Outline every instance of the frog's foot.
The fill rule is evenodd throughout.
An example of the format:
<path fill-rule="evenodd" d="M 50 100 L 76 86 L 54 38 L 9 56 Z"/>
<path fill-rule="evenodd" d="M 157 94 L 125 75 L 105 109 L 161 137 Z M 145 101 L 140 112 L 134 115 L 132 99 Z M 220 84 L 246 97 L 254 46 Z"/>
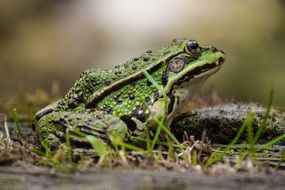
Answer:
<path fill-rule="evenodd" d="M 105 143 L 110 143 L 110 142 L 114 136 L 121 139 L 125 139 L 127 134 L 127 126 L 123 121 L 118 118 L 111 115 L 107 115 L 102 113 L 82 113 L 60 112 L 53 112 L 42 117 L 37 123 L 36 128 L 38 134 L 41 141 L 46 140 L 48 141 L 51 148 L 55 148 L 59 146 L 62 142 L 65 142 L 66 138 L 66 134 L 69 134 L 72 145 L 83 146 L 90 145 L 90 143 L 86 137 L 88 135 L 95 137 Z"/>

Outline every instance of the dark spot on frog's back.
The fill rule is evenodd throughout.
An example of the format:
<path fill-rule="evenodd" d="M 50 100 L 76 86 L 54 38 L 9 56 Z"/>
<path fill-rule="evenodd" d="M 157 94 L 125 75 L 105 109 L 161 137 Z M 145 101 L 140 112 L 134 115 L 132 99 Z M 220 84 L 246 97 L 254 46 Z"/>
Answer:
<path fill-rule="evenodd" d="M 139 57 L 135 57 L 134 56 L 133 61 L 138 61 L 139 59 Z"/>
<path fill-rule="evenodd" d="M 114 74 L 118 76 L 121 74 L 121 71 L 115 71 L 115 73 Z"/>
<path fill-rule="evenodd" d="M 84 72 L 82 73 L 81 73 L 79 77 L 81 78 L 85 76 Z"/>
<path fill-rule="evenodd" d="M 105 80 L 104 83 L 106 86 L 110 85 L 111 83 L 111 81 L 109 80 Z"/>
<path fill-rule="evenodd" d="M 154 95 L 153 99 L 154 99 L 153 103 L 154 102 L 158 100 L 160 95 L 159 96 L 159 92 L 156 92 Z"/>
<path fill-rule="evenodd" d="M 104 119 L 105 117 L 105 113 L 102 114 L 102 113 L 99 114 L 94 117 L 98 120 Z"/>
<path fill-rule="evenodd" d="M 123 64 L 124 68 L 128 68 L 129 66 L 129 64 L 127 63 L 125 63 Z"/>
<path fill-rule="evenodd" d="M 147 105 L 149 106 L 152 105 L 152 103 L 151 98 L 147 97 L 145 98 L 146 104 Z"/>
<path fill-rule="evenodd" d="M 137 69 L 137 66 L 133 65 L 135 66 L 132 66 L 132 69 L 135 70 Z"/>
<path fill-rule="evenodd" d="M 168 50 L 166 51 L 162 54 L 166 55 L 170 53 L 170 51 Z"/>
<path fill-rule="evenodd" d="M 89 78 L 88 82 L 94 84 L 96 84 L 97 80 L 95 76 L 94 78 L 93 76 Z"/>
<path fill-rule="evenodd" d="M 114 103 L 115 101 L 116 105 L 121 105 L 123 103 L 119 96 L 118 96 L 114 98 Z"/>
<path fill-rule="evenodd" d="M 54 125 L 57 125 L 66 126 L 67 121 L 65 119 L 61 118 L 59 118 L 59 119 L 51 121 Z"/>
<path fill-rule="evenodd" d="M 68 104 L 68 107 L 72 109 L 79 105 L 80 103 L 84 101 L 84 97 L 83 92 L 75 92 L 75 94 L 73 94 L 73 95 L 69 97 L 70 101 Z"/>
<path fill-rule="evenodd" d="M 85 76 L 92 71 L 88 70 L 86 70 L 84 71 L 80 74 L 80 78 L 84 77 Z"/>
<path fill-rule="evenodd" d="M 147 62 L 150 58 L 151 57 L 145 57 L 144 56 L 143 61 Z"/>
<path fill-rule="evenodd" d="M 134 100 L 135 98 L 134 94 L 129 94 L 129 98 L 130 100 Z"/>
<path fill-rule="evenodd" d="M 145 122 L 146 121 L 146 117 L 144 113 L 144 111 L 145 105 L 140 105 L 142 106 L 137 106 L 135 110 L 132 112 L 132 116 L 136 118 L 142 122 Z"/>
<path fill-rule="evenodd" d="M 107 106 L 103 108 L 103 112 L 106 114 L 111 114 L 112 112 L 112 108 L 108 106 Z"/>
<path fill-rule="evenodd" d="M 151 86 L 152 85 L 151 81 L 147 80 L 147 86 Z"/>
<path fill-rule="evenodd" d="M 73 109 L 76 108 L 79 103 L 74 100 L 73 100 L 68 103 L 68 107 L 69 109 Z"/>

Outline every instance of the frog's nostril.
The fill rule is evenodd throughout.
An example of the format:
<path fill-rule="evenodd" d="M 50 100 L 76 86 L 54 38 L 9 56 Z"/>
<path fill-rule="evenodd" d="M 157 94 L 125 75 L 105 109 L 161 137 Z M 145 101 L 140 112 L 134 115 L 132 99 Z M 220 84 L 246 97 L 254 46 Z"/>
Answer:
<path fill-rule="evenodd" d="M 222 64 L 224 62 L 224 58 L 222 57 L 220 57 L 218 61 L 219 61 L 219 64 Z"/>

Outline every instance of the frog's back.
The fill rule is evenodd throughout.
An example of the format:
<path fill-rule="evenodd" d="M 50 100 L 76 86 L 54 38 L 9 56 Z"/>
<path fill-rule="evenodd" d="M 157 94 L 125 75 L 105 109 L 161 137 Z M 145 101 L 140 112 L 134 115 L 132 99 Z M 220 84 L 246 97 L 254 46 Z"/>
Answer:
<path fill-rule="evenodd" d="M 107 89 L 106 88 L 115 83 L 119 83 L 129 77 L 138 75 L 143 69 L 147 70 L 147 69 L 155 66 L 174 54 L 178 53 L 180 50 L 178 45 L 173 42 L 167 47 L 163 47 L 153 50 L 149 50 L 141 54 L 141 55 L 130 60 L 121 65 L 115 66 L 114 68 L 110 69 L 103 70 L 99 69 L 89 69 L 85 71 L 81 74 L 80 79 L 76 81 L 73 87 L 69 91 L 58 103 L 56 109 L 61 110 L 69 110 L 77 107 L 81 104 L 85 104 L 94 94 L 99 93 Z"/>

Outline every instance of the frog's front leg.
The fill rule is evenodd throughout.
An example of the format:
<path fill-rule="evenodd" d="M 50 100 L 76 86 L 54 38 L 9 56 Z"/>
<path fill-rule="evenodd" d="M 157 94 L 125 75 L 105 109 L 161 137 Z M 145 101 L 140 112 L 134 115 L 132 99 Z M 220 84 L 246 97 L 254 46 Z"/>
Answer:
<path fill-rule="evenodd" d="M 90 144 L 85 135 L 91 135 L 95 137 L 105 143 L 110 143 L 111 138 L 116 134 L 116 138 L 125 139 L 127 134 L 127 125 L 119 118 L 112 115 L 106 114 L 102 112 L 94 112 L 90 113 L 86 112 L 82 113 L 78 113 L 62 111 L 52 112 L 44 116 L 38 121 L 36 126 L 36 130 L 41 141 L 46 140 L 51 148 L 57 148 L 63 141 L 64 143 L 68 132 L 72 143 L 80 146 L 81 145 L 85 146 L 86 144 Z"/>
<path fill-rule="evenodd" d="M 168 98 L 160 98 L 149 108 L 150 113 L 149 117 L 146 123 L 146 125 L 151 126 L 149 127 L 154 127 L 158 125 L 157 122 L 158 121 L 166 125 L 169 100 Z"/>

